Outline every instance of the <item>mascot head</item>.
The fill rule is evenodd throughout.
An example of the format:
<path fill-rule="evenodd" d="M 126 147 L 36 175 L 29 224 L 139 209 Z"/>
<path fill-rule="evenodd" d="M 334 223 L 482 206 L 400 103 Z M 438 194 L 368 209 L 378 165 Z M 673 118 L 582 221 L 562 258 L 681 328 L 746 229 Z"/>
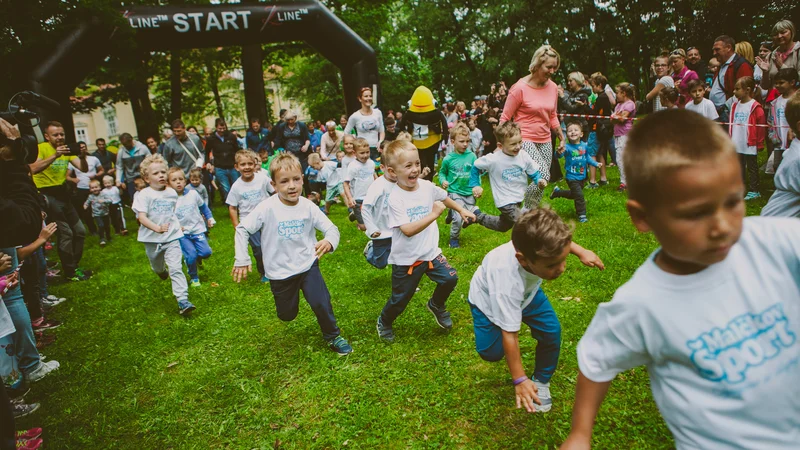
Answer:
<path fill-rule="evenodd" d="M 415 91 L 410 100 L 409 111 L 420 113 L 429 112 L 435 110 L 435 103 L 432 92 L 426 86 L 419 86 Z"/>

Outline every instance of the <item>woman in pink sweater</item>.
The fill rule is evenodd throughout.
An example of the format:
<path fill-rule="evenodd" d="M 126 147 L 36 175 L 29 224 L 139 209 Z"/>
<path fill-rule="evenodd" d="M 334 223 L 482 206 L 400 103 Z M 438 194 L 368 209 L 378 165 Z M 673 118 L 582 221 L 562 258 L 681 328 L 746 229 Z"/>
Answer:
<path fill-rule="evenodd" d="M 558 137 L 560 150 L 564 148 L 565 144 L 557 113 L 558 87 L 550 78 L 560 67 L 560 56 L 550 45 L 543 45 L 534 53 L 529 69 L 531 74 L 520 79 L 510 88 L 500 121 L 501 123 L 512 119 L 520 125 L 522 133 L 522 148 L 538 163 L 542 178 L 549 181 L 549 171 L 553 155 L 553 147 L 551 139 L 551 129 Z M 527 187 L 524 204 L 525 209 L 538 207 L 542 197 L 542 189 L 534 182 Z"/>

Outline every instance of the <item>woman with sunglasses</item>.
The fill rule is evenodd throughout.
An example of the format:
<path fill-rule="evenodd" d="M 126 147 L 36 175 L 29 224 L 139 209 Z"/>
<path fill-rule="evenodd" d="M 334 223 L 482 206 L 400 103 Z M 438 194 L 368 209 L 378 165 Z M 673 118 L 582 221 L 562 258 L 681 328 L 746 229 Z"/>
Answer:
<path fill-rule="evenodd" d="M 665 53 L 655 58 L 653 65 L 653 70 L 656 75 L 656 80 L 654 88 L 645 96 L 647 101 L 653 100 L 653 112 L 657 112 L 667 108 L 661 104 L 659 93 L 665 88 L 672 88 L 675 86 L 672 77 L 669 75 L 670 71 L 669 58 Z"/>

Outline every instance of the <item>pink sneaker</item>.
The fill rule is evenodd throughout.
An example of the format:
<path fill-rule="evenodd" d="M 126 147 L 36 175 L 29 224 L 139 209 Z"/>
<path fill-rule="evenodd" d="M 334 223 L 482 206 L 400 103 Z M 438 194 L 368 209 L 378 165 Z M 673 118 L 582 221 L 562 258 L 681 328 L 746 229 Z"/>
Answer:
<path fill-rule="evenodd" d="M 32 440 L 40 437 L 43 432 L 43 428 L 34 428 L 24 431 L 16 431 L 16 438 L 18 441 L 23 440 Z"/>
<path fill-rule="evenodd" d="M 27 440 L 17 440 L 16 445 L 16 449 L 21 450 L 38 450 L 44 442 L 40 437 L 35 439 Z"/>

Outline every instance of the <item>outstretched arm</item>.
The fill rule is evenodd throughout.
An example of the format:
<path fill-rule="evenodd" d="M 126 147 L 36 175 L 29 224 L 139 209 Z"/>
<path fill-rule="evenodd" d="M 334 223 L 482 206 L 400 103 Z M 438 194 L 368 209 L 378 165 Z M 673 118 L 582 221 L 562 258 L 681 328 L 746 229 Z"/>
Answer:
<path fill-rule="evenodd" d="M 583 264 L 588 267 L 596 267 L 601 270 L 605 270 L 604 264 L 600 258 L 593 252 L 589 250 L 582 247 L 574 242 L 570 243 L 570 253 L 578 257 Z"/>
<path fill-rule="evenodd" d="M 572 429 L 567 439 L 560 448 L 564 450 L 587 449 L 591 448 L 591 439 L 595 418 L 612 382 L 594 382 L 585 377 L 581 372 L 579 375 L 576 390 L 576 398 L 573 410 Z"/>

